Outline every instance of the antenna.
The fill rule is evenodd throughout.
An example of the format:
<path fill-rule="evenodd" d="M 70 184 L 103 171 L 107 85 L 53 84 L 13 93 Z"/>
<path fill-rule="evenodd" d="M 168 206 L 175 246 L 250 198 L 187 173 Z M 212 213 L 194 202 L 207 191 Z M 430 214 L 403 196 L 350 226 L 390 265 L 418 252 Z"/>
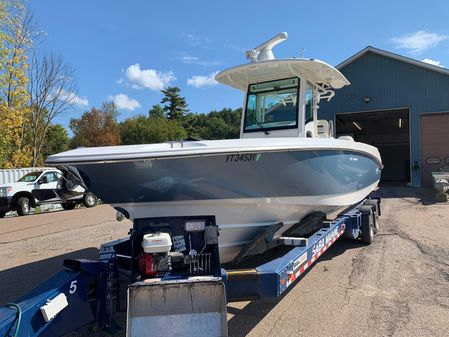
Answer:
<path fill-rule="evenodd" d="M 252 63 L 256 62 L 275 59 L 274 55 L 271 49 L 278 44 L 284 41 L 288 38 L 288 34 L 286 32 L 282 32 L 257 47 L 246 52 L 246 56 Z"/>

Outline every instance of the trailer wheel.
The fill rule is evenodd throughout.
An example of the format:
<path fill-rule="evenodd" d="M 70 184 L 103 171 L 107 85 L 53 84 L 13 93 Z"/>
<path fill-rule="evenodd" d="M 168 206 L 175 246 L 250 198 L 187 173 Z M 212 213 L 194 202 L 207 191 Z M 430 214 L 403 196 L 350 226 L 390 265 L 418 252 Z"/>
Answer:
<path fill-rule="evenodd" d="M 362 212 L 361 221 L 361 241 L 367 244 L 371 244 L 373 242 L 374 238 L 374 229 L 373 218 L 374 220 L 373 208 L 370 206 L 364 206 L 360 207 L 360 209 L 361 214 Z"/>
<path fill-rule="evenodd" d="M 30 201 L 28 197 L 22 197 L 18 199 L 17 204 L 17 212 L 19 216 L 28 215 L 30 211 Z"/>
<path fill-rule="evenodd" d="M 375 199 L 367 199 L 366 201 L 365 199 L 364 205 L 369 206 L 371 206 L 373 210 L 373 220 L 374 234 L 377 234 L 379 230 L 380 222 L 380 217 L 379 219 L 380 213 L 380 208 L 379 201 Z"/>

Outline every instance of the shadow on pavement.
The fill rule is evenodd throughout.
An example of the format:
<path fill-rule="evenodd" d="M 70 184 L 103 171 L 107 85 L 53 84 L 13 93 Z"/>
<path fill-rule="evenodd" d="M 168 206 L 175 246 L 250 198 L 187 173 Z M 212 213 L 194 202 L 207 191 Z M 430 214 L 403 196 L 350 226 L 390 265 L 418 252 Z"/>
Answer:
<path fill-rule="evenodd" d="M 374 194 L 382 198 L 417 198 L 420 204 L 425 205 L 431 205 L 436 203 L 434 196 L 434 190 L 430 188 L 418 188 L 399 186 L 381 186 Z"/>
<path fill-rule="evenodd" d="M 10 302 L 17 298 L 22 296 L 32 289 L 36 287 L 43 282 L 56 273 L 64 269 L 63 262 L 66 259 L 96 259 L 98 255 L 98 249 L 94 248 L 89 248 L 80 250 L 42 260 L 22 265 L 12 268 L 6 270 L 0 271 L 0 305 Z"/>
<path fill-rule="evenodd" d="M 234 337 L 246 336 L 260 321 L 264 319 L 267 314 L 294 288 L 314 267 L 325 261 L 331 260 L 351 249 L 360 248 L 366 245 L 358 241 L 349 239 L 341 238 L 321 256 L 313 266 L 305 271 L 295 283 L 281 296 L 279 298 L 259 300 L 249 302 L 244 308 L 240 309 L 228 306 L 228 313 L 234 315 L 228 322 L 229 336 Z"/>

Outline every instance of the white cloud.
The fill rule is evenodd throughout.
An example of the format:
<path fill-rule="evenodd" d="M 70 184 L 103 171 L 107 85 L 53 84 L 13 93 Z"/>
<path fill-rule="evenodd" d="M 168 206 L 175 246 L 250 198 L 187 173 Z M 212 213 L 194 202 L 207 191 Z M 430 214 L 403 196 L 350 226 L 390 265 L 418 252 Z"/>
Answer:
<path fill-rule="evenodd" d="M 187 43 L 190 47 L 200 47 L 207 48 L 211 43 L 211 42 L 207 37 L 199 36 L 191 34 L 183 34 L 186 39 Z"/>
<path fill-rule="evenodd" d="M 128 97 L 127 95 L 123 94 L 118 94 L 114 96 L 109 96 L 108 99 L 114 102 L 117 108 L 117 109 L 122 110 L 120 109 L 132 111 L 136 109 L 141 107 L 140 103 L 136 100 Z"/>
<path fill-rule="evenodd" d="M 440 61 L 430 59 L 426 58 L 421 61 L 432 65 L 433 65 L 437 66 L 442 67 L 444 68 L 444 64 L 443 66 Z"/>
<path fill-rule="evenodd" d="M 220 62 L 218 61 L 207 61 L 201 60 L 197 57 L 184 53 L 180 58 L 181 62 L 187 64 L 197 64 L 203 66 L 216 66 L 220 64 Z"/>
<path fill-rule="evenodd" d="M 185 55 L 181 56 L 180 60 L 184 63 L 194 63 L 199 61 L 198 57 L 195 57 L 187 54 L 183 54 Z"/>
<path fill-rule="evenodd" d="M 197 75 L 192 77 L 187 80 L 187 84 L 196 88 L 198 88 L 206 86 L 215 86 L 219 82 L 215 81 L 215 77 L 218 73 L 218 71 L 217 71 L 207 75 Z"/>
<path fill-rule="evenodd" d="M 436 47 L 440 42 L 448 38 L 447 36 L 429 32 L 423 31 L 419 31 L 404 35 L 390 39 L 390 40 L 397 48 L 406 49 L 410 51 L 411 53 L 418 54 L 432 47 Z"/>
<path fill-rule="evenodd" d="M 133 84 L 131 86 L 136 89 L 146 88 L 152 90 L 158 91 L 169 85 L 172 81 L 177 80 L 172 71 L 164 72 L 159 71 L 152 69 L 141 69 L 139 64 L 137 63 L 128 67 L 125 72 L 127 80 Z"/>
<path fill-rule="evenodd" d="M 76 93 L 71 92 L 61 89 L 60 95 L 57 96 L 59 96 L 61 100 L 66 100 L 72 104 L 80 106 L 85 107 L 89 105 L 88 99 L 87 98 L 78 96 Z"/>

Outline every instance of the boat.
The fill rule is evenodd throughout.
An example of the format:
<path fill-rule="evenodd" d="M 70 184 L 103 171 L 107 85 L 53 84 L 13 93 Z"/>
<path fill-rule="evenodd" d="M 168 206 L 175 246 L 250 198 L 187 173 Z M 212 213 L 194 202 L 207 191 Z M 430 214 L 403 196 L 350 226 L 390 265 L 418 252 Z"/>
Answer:
<path fill-rule="evenodd" d="M 219 247 L 221 264 L 233 261 L 257 235 L 276 224 L 281 224 L 274 236 L 279 237 L 310 214 L 331 214 L 358 203 L 376 189 L 380 178 L 382 163 L 379 151 L 375 147 L 354 141 L 350 136 L 333 138 L 333 122 L 318 119 L 318 105 L 320 100 L 333 98 L 335 90 L 350 83 L 337 69 L 322 61 L 302 58 L 276 59 L 271 48 L 287 39 L 287 33 L 282 33 L 246 53 L 251 62 L 222 71 L 216 75 L 216 81 L 245 92 L 245 107 L 242 117 L 240 139 L 223 140 L 175 141 L 166 143 L 88 148 L 80 148 L 50 156 L 45 163 L 79 175 L 88 189 L 104 201 L 119 210 L 131 220 L 150 217 L 199 216 L 214 215 L 220 228 Z"/>

